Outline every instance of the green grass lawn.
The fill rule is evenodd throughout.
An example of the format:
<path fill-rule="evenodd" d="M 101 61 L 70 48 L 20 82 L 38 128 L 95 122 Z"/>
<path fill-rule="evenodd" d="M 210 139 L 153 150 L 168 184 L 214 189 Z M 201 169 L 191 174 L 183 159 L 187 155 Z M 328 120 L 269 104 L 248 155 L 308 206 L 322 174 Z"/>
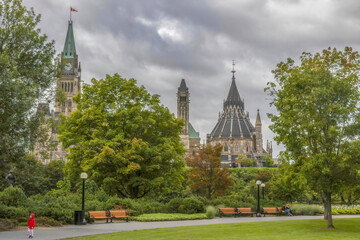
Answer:
<path fill-rule="evenodd" d="M 288 240 L 301 239 L 315 240 L 322 239 L 334 239 L 338 240 L 349 239 L 360 240 L 360 217 L 353 219 L 334 219 L 334 224 L 337 230 L 326 230 L 327 222 L 323 220 L 298 220 L 284 221 L 262 222 L 227 224 L 221 224 L 200 226 L 182 227 L 133 231 L 98 235 L 88 236 L 75 239 L 134 239 L 153 240 L 192 239 L 253 239 L 266 240 L 270 239 L 279 240 L 284 239 Z"/>
<path fill-rule="evenodd" d="M 207 219 L 206 215 L 205 213 L 189 214 L 171 213 L 173 214 L 163 213 L 154 213 L 152 214 L 145 214 L 133 217 L 132 216 L 130 220 L 131 220 L 143 222 L 156 221 L 170 221 L 187 220 L 206 219 Z"/>

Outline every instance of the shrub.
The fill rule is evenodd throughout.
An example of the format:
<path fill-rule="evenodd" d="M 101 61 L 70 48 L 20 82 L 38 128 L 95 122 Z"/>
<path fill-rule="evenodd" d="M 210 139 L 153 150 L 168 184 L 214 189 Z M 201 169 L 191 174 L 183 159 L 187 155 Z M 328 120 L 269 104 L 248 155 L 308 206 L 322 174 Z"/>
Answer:
<path fill-rule="evenodd" d="M 324 212 L 323 208 L 321 206 L 317 205 L 310 205 L 300 204 L 296 204 L 291 207 L 291 208 L 297 216 L 298 215 L 312 215 L 323 214 Z"/>
<path fill-rule="evenodd" d="M 0 219 L 0 231 L 5 231 L 15 228 L 16 224 L 17 223 L 13 221 L 8 219 Z"/>
<path fill-rule="evenodd" d="M 332 214 L 336 215 L 345 214 L 351 215 L 356 214 L 360 214 L 360 207 L 359 205 L 355 206 L 357 205 L 353 206 L 333 206 L 332 209 Z"/>
<path fill-rule="evenodd" d="M 61 222 L 55 220 L 50 218 L 44 217 L 38 217 L 40 218 L 36 218 L 36 225 L 39 226 L 43 226 L 47 227 L 52 226 L 62 226 Z"/>
<path fill-rule="evenodd" d="M 177 213 L 179 212 L 179 208 L 182 204 L 183 203 L 183 199 L 179 198 L 175 198 L 171 200 L 170 200 L 168 204 L 166 206 L 168 212 L 171 213 Z"/>
<path fill-rule="evenodd" d="M 85 204 L 86 210 L 91 211 L 100 211 L 105 210 L 104 203 L 97 200 L 89 200 L 91 201 L 86 201 Z"/>
<path fill-rule="evenodd" d="M 214 206 L 207 206 L 206 209 L 206 214 L 207 218 L 212 219 L 214 218 L 216 214 L 216 210 Z"/>
<path fill-rule="evenodd" d="M 144 214 L 151 213 L 164 213 L 166 212 L 166 208 L 165 204 L 157 201 L 149 200 L 138 200 L 138 205 L 139 203 L 142 207 L 142 211 Z"/>
<path fill-rule="evenodd" d="M 190 214 L 170 213 L 172 214 L 156 213 L 154 214 L 145 214 L 138 216 L 129 218 L 132 220 L 139 221 L 139 222 L 166 221 L 170 221 L 189 220 L 202 219 L 206 219 L 206 214 L 204 213 Z"/>
<path fill-rule="evenodd" d="M 144 211 L 144 206 L 136 201 L 136 200 L 128 198 L 124 198 L 122 199 L 115 196 L 110 198 L 106 202 L 104 206 L 106 209 L 104 210 L 109 210 L 114 208 L 116 204 L 117 205 L 123 206 L 121 207 L 128 210 L 130 210 L 132 216 L 135 216 L 143 213 Z"/>
<path fill-rule="evenodd" d="M 23 221 L 29 217 L 29 213 L 27 209 L 22 207 L 4 206 L 6 205 L 0 204 L 0 217 L 2 218 L 11 219 L 15 219 L 21 221 Z"/>
<path fill-rule="evenodd" d="M 9 186 L 11 187 L 7 187 L 4 191 L 0 192 L 0 203 L 4 204 L 8 206 L 15 206 L 13 207 L 23 206 L 26 204 L 27 200 L 27 198 L 24 192 L 21 188 L 17 187 L 15 187 Z"/>
<path fill-rule="evenodd" d="M 179 208 L 179 212 L 182 213 L 192 214 L 193 213 L 203 213 L 204 211 L 204 205 L 201 201 L 194 197 L 189 197 L 191 198 L 185 198 Z"/>

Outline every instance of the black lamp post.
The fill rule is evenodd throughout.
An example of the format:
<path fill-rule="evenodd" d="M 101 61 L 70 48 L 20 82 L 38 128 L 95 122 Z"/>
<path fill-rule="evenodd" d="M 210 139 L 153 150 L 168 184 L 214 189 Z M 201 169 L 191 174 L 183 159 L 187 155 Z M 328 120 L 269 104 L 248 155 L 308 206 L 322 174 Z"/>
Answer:
<path fill-rule="evenodd" d="M 85 226 L 86 222 L 85 217 L 85 180 L 86 180 L 88 176 L 87 177 L 87 173 L 83 172 L 82 174 L 81 172 L 81 178 L 83 181 L 82 196 L 82 210 L 83 214 L 82 218 L 83 216 L 82 222 Z"/>
<path fill-rule="evenodd" d="M 256 183 L 258 187 L 258 203 L 256 216 L 259 217 L 261 217 L 260 206 L 260 189 L 261 181 L 259 180 L 257 180 Z"/>
<path fill-rule="evenodd" d="M 262 189 L 263 201 L 264 199 L 264 193 L 265 183 L 262 183 L 261 185 Z"/>
<path fill-rule="evenodd" d="M 75 210 L 74 217 L 74 224 L 77 225 L 86 225 L 85 212 L 85 181 L 87 178 L 88 177 L 86 173 L 84 171 L 80 176 L 83 181 L 82 198 L 82 210 Z"/>

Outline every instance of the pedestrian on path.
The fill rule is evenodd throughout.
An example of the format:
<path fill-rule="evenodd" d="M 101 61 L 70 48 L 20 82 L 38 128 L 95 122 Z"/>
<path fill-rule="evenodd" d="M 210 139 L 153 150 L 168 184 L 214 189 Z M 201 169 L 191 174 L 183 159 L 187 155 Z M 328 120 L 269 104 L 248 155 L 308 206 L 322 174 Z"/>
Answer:
<path fill-rule="evenodd" d="M 34 216 L 35 218 L 35 214 L 33 213 L 31 213 L 29 218 L 28 221 L 28 228 L 29 238 L 33 238 L 34 234 L 35 221 Z"/>

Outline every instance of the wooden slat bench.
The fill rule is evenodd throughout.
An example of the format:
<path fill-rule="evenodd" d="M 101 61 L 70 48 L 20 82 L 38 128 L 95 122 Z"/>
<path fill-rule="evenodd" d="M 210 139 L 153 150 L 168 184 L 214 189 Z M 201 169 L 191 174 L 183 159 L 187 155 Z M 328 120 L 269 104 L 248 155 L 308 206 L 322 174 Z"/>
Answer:
<path fill-rule="evenodd" d="M 274 214 L 279 215 L 279 212 L 277 208 L 263 208 L 264 217 L 266 214 Z"/>
<path fill-rule="evenodd" d="M 219 208 L 219 216 L 221 217 L 227 214 L 230 214 L 235 216 L 235 218 L 237 214 L 238 215 L 237 209 L 235 208 Z"/>
<path fill-rule="evenodd" d="M 107 215 L 106 211 L 89 211 L 89 214 L 90 222 L 95 220 L 98 219 L 106 219 L 107 224 L 108 222 L 109 218 L 110 219 L 112 223 L 112 218 L 111 216 L 107 216 Z"/>
<path fill-rule="evenodd" d="M 251 208 L 237 208 L 238 215 L 239 214 L 243 215 L 242 214 L 246 215 L 244 214 L 248 214 L 252 216 L 255 216 L 253 215 L 257 213 L 251 211 Z"/>
<path fill-rule="evenodd" d="M 126 210 L 110 210 L 110 214 L 112 218 L 116 219 L 117 218 L 121 218 L 119 219 L 125 218 L 128 223 L 128 215 Z"/>
<path fill-rule="evenodd" d="M 278 209 L 279 216 L 283 214 L 287 214 L 286 215 L 288 214 L 285 212 L 283 212 L 282 207 L 278 207 L 277 209 Z"/>

